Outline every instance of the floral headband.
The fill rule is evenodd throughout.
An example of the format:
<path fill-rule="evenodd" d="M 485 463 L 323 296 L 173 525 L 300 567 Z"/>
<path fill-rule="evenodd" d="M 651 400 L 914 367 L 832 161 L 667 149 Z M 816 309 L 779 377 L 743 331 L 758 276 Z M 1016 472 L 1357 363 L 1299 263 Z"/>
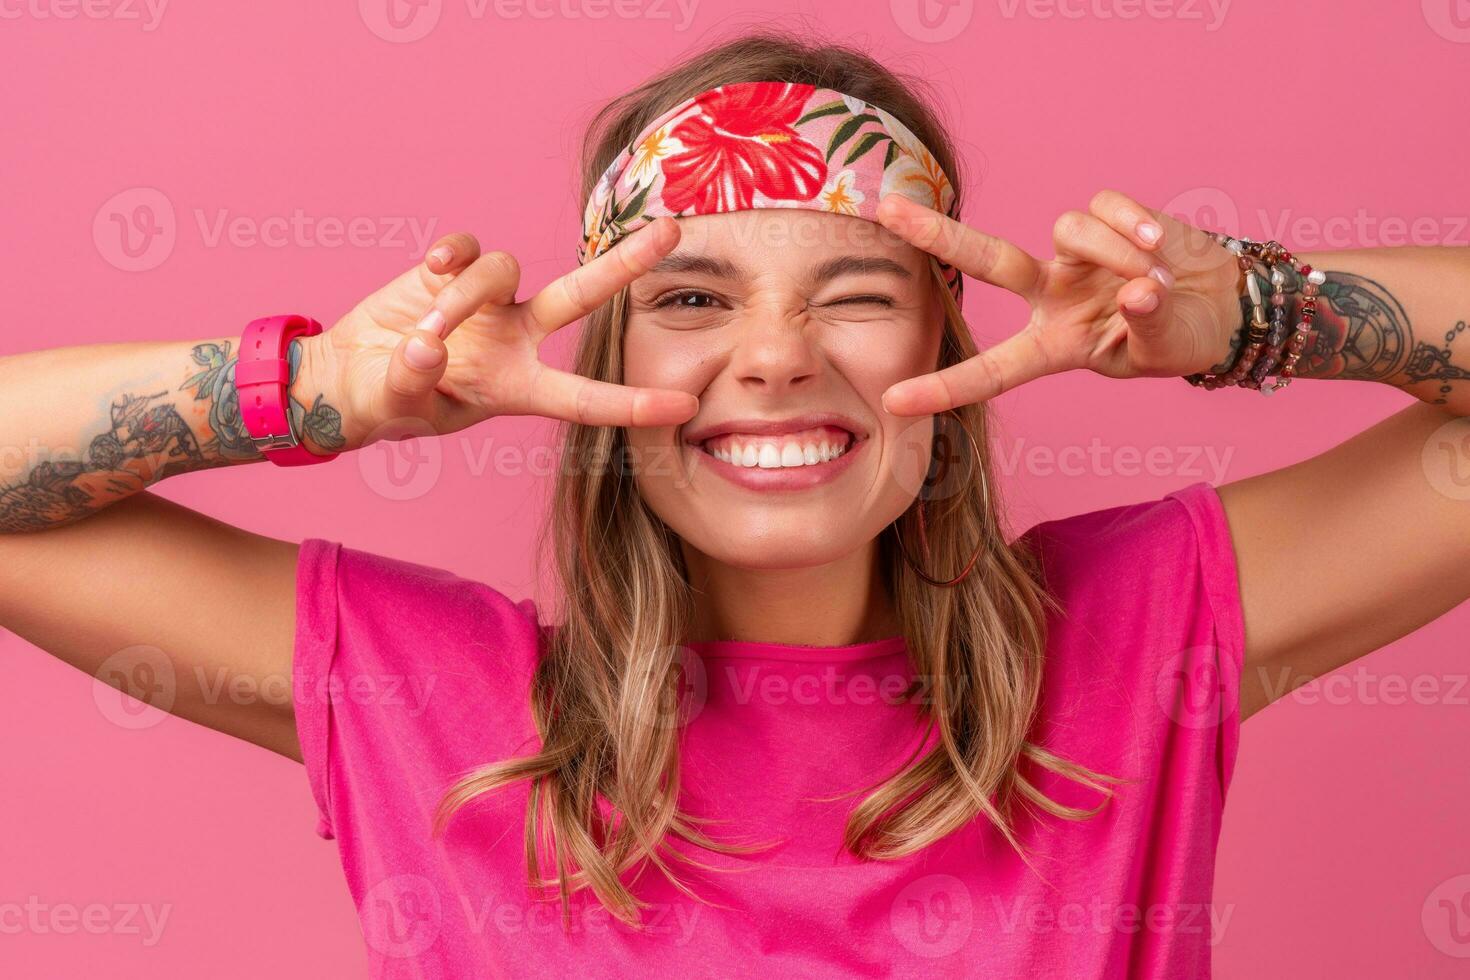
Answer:
<path fill-rule="evenodd" d="M 618 155 L 599 180 L 585 208 L 579 265 L 599 256 L 621 238 L 659 217 L 721 213 L 762 208 L 800 208 L 876 220 L 877 205 L 884 194 L 896 193 L 956 219 L 954 187 L 932 154 L 903 123 L 879 107 L 834 90 L 799 84 L 763 81 L 727 84 L 694 96 L 655 119 Z M 943 261 L 939 266 L 957 304 L 962 299 L 962 275 Z"/>

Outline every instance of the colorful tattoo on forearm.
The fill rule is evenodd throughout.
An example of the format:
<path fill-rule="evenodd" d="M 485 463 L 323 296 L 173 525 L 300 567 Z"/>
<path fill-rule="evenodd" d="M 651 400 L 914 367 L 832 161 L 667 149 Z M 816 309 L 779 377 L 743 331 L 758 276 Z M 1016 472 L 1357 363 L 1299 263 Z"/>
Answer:
<path fill-rule="evenodd" d="M 1455 383 L 1470 379 L 1470 341 L 1462 341 L 1467 326 L 1463 321 L 1446 331 L 1441 342 L 1432 343 L 1416 335 L 1410 320 L 1399 300 L 1381 284 L 1366 277 L 1346 272 L 1328 272 L 1326 282 L 1321 286 L 1313 337 L 1296 369 L 1300 377 L 1378 381 L 1403 386 L 1438 382 L 1435 404 L 1444 404 Z M 1295 302 L 1299 284 L 1292 276 L 1287 288 Z M 1455 342 L 1462 342 L 1459 358 L 1455 358 Z"/>
<path fill-rule="evenodd" d="M 176 390 L 193 393 L 193 401 L 207 403 L 207 411 L 198 423 L 198 435 L 180 413 L 176 394 L 165 389 L 145 394 L 125 393 L 110 404 L 105 429 L 91 438 L 81 458 L 41 459 L 11 485 L 0 485 L 0 533 L 35 531 L 72 523 L 171 475 L 261 458 L 243 427 L 234 382 L 234 358 L 229 343 L 196 345 L 191 351 L 194 373 Z M 334 451 L 343 447 L 340 413 L 319 395 L 309 408 L 292 399 L 288 404 L 296 430 L 317 446 Z M 293 343 L 288 354 L 289 378 L 294 384 L 300 365 L 300 345 Z"/>

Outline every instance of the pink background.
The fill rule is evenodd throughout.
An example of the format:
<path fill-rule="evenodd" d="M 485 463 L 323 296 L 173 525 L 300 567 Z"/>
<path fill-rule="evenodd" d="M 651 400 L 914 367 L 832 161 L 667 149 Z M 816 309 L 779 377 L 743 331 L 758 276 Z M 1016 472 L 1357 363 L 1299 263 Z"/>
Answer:
<path fill-rule="evenodd" d="M 463 228 L 520 257 L 530 287 L 571 267 L 579 222 L 573 158 L 581 126 L 600 102 L 707 37 L 766 21 L 780 8 L 699 1 L 687 26 L 671 0 L 544 0 L 484 7 L 475 0 L 422 0 L 390 25 L 384 1 L 167 5 L 158 18 L 137 0 L 29 0 L 0 7 L 4 308 L 0 353 L 109 340 L 227 336 L 261 313 L 305 310 L 328 322 L 420 254 L 399 223 L 411 218 L 432 235 Z M 1310 247 L 1396 244 L 1409 229 L 1424 243 L 1466 244 L 1467 74 L 1470 70 L 1470 9 L 1463 0 L 1353 5 L 1235 0 L 1220 19 L 1204 0 L 935 3 L 921 21 L 916 0 L 865 4 L 803 3 L 804 22 L 934 80 L 951 115 L 970 174 L 966 219 L 1049 257 L 1052 220 L 1107 186 L 1206 224 Z M 35 899 L 52 907 L 141 903 L 170 909 L 160 942 L 118 928 L 98 936 L 0 928 L 0 976 L 287 978 L 361 975 L 366 958 L 333 846 L 317 838 L 305 774 L 295 764 L 171 717 L 131 729 L 89 679 L 1 632 L 0 907 Z M 1470 945 L 1451 934 L 1437 901 L 1461 902 L 1460 929 L 1470 926 L 1470 848 L 1463 816 L 1470 801 L 1467 611 L 1465 607 L 1345 671 L 1361 681 L 1340 697 L 1289 697 L 1246 724 L 1219 857 L 1217 914 L 1230 913 L 1216 956 L 1219 976 L 1464 976 Z M 1175 380 L 1117 383 L 1081 374 L 1041 380 L 1000 400 L 1000 451 L 1016 525 L 1159 495 L 1201 478 L 1217 484 L 1288 464 L 1331 446 L 1410 402 L 1404 394 L 1363 384 L 1305 382 L 1270 400 L 1244 392 L 1203 393 Z M 417 460 L 396 483 L 379 448 L 306 472 L 256 466 L 171 481 L 162 494 L 251 529 L 291 539 L 318 535 L 478 577 L 519 598 L 537 588 L 530 548 L 541 484 L 505 458 L 547 440 L 547 424 L 505 418 L 435 444 L 410 444 Z M 1018 304 L 972 283 L 967 309 L 984 343 L 1018 326 Z M 1374 684 L 1386 677 L 1432 680 L 1444 695 L 1422 704 L 1385 703 Z M 314 224 L 277 239 L 214 235 L 219 217 L 269 233 L 298 210 Z M 117 229 L 151 203 L 157 235 L 125 246 Z M 1046 456 L 1096 441 L 1101 461 L 1057 467 Z M 357 244 L 338 242 L 322 219 L 361 220 Z M 1155 450 L 1151 470 L 1125 454 Z"/>

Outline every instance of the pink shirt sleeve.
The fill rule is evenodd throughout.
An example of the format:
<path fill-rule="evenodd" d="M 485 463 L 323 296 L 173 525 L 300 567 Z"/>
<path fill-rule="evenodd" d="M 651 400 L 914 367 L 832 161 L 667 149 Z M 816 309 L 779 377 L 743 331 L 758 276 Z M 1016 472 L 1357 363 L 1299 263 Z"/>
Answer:
<path fill-rule="evenodd" d="M 1237 564 L 1230 530 L 1222 502 L 1215 488 L 1207 482 L 1200 481 L 1166 495 L 1165 499 L 1175 500 L 1184 505 L 1194 530 L 1200 587 L 1209 605 L 1218 657 L 1215 670 L 1219 678 L 1217 692 L 1221 703 L 1219 760 L 1222 795 L 1229 786 L 1239 746 L 1239 699 L 1245 640 Z"/>
<path fill-rule="evenodd" d="M 1110 766 L 1193 783 L 1198 765 L 1214 769 L 1210 806 L 1220 809 L 1232 774 L 1239 741 L 1239 687 L 1243 665 L 1244 633 L 1236 559 L 1224 508 L 1215 487 L 1202 480 L 1160 497 L 1040 523 L 1025 533 L 1038 547 L 1048 586 L 1064 608 L 1052 623 L 1046 679 L 1047 720 L 1058 745 L 1105 770 Z"/>
<path fill-rule="evenodd" d="M 353 549 L 332 541 L 310 538 L 300 545 L 297 570 L 297 615 L 292 683 L 296 722 L 303 759 L 319 815 L 318 832 L 324 838 L 340 837 L 398 793 L 419 794 L 426 815 L 458 773 L 524 751 L 536 738 L 527 708 L 541 631 L 532 599 L 516 602 L 491 587 L 436 568 Z"/>

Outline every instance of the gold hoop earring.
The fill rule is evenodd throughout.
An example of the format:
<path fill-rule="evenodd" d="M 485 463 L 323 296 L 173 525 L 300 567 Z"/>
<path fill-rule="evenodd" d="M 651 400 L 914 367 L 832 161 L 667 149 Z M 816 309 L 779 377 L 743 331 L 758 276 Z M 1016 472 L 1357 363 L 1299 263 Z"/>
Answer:
<path fill-rule="evenodd" d="M 973 554 L 961 572 L 953 578 L 946 580 L 934 578 L 924 571 L 911 557 L 904 543 L 902 531 L 896 526 L 896 538 L 902 559 L 923 581 L 938 587 L 952 587 L 965 579 L 975 567 L 985 544 L 984 540 L 979 541 Z M 988 513 L 990 505 L 988 481 L 984 475 L 984 466 L 978 442 L 968 426 L 954 409 L 946 409 L 943 414 L 950 414 L 963 430 L 970 444 L 972 455 L 971 480 L 977 472 L 984 490 L 985 508 Z M 920 546 L 926 560 L 930 557 L 926 531 L 925 508 L 921 487 L 918 503 L 918 521 Z"/>

